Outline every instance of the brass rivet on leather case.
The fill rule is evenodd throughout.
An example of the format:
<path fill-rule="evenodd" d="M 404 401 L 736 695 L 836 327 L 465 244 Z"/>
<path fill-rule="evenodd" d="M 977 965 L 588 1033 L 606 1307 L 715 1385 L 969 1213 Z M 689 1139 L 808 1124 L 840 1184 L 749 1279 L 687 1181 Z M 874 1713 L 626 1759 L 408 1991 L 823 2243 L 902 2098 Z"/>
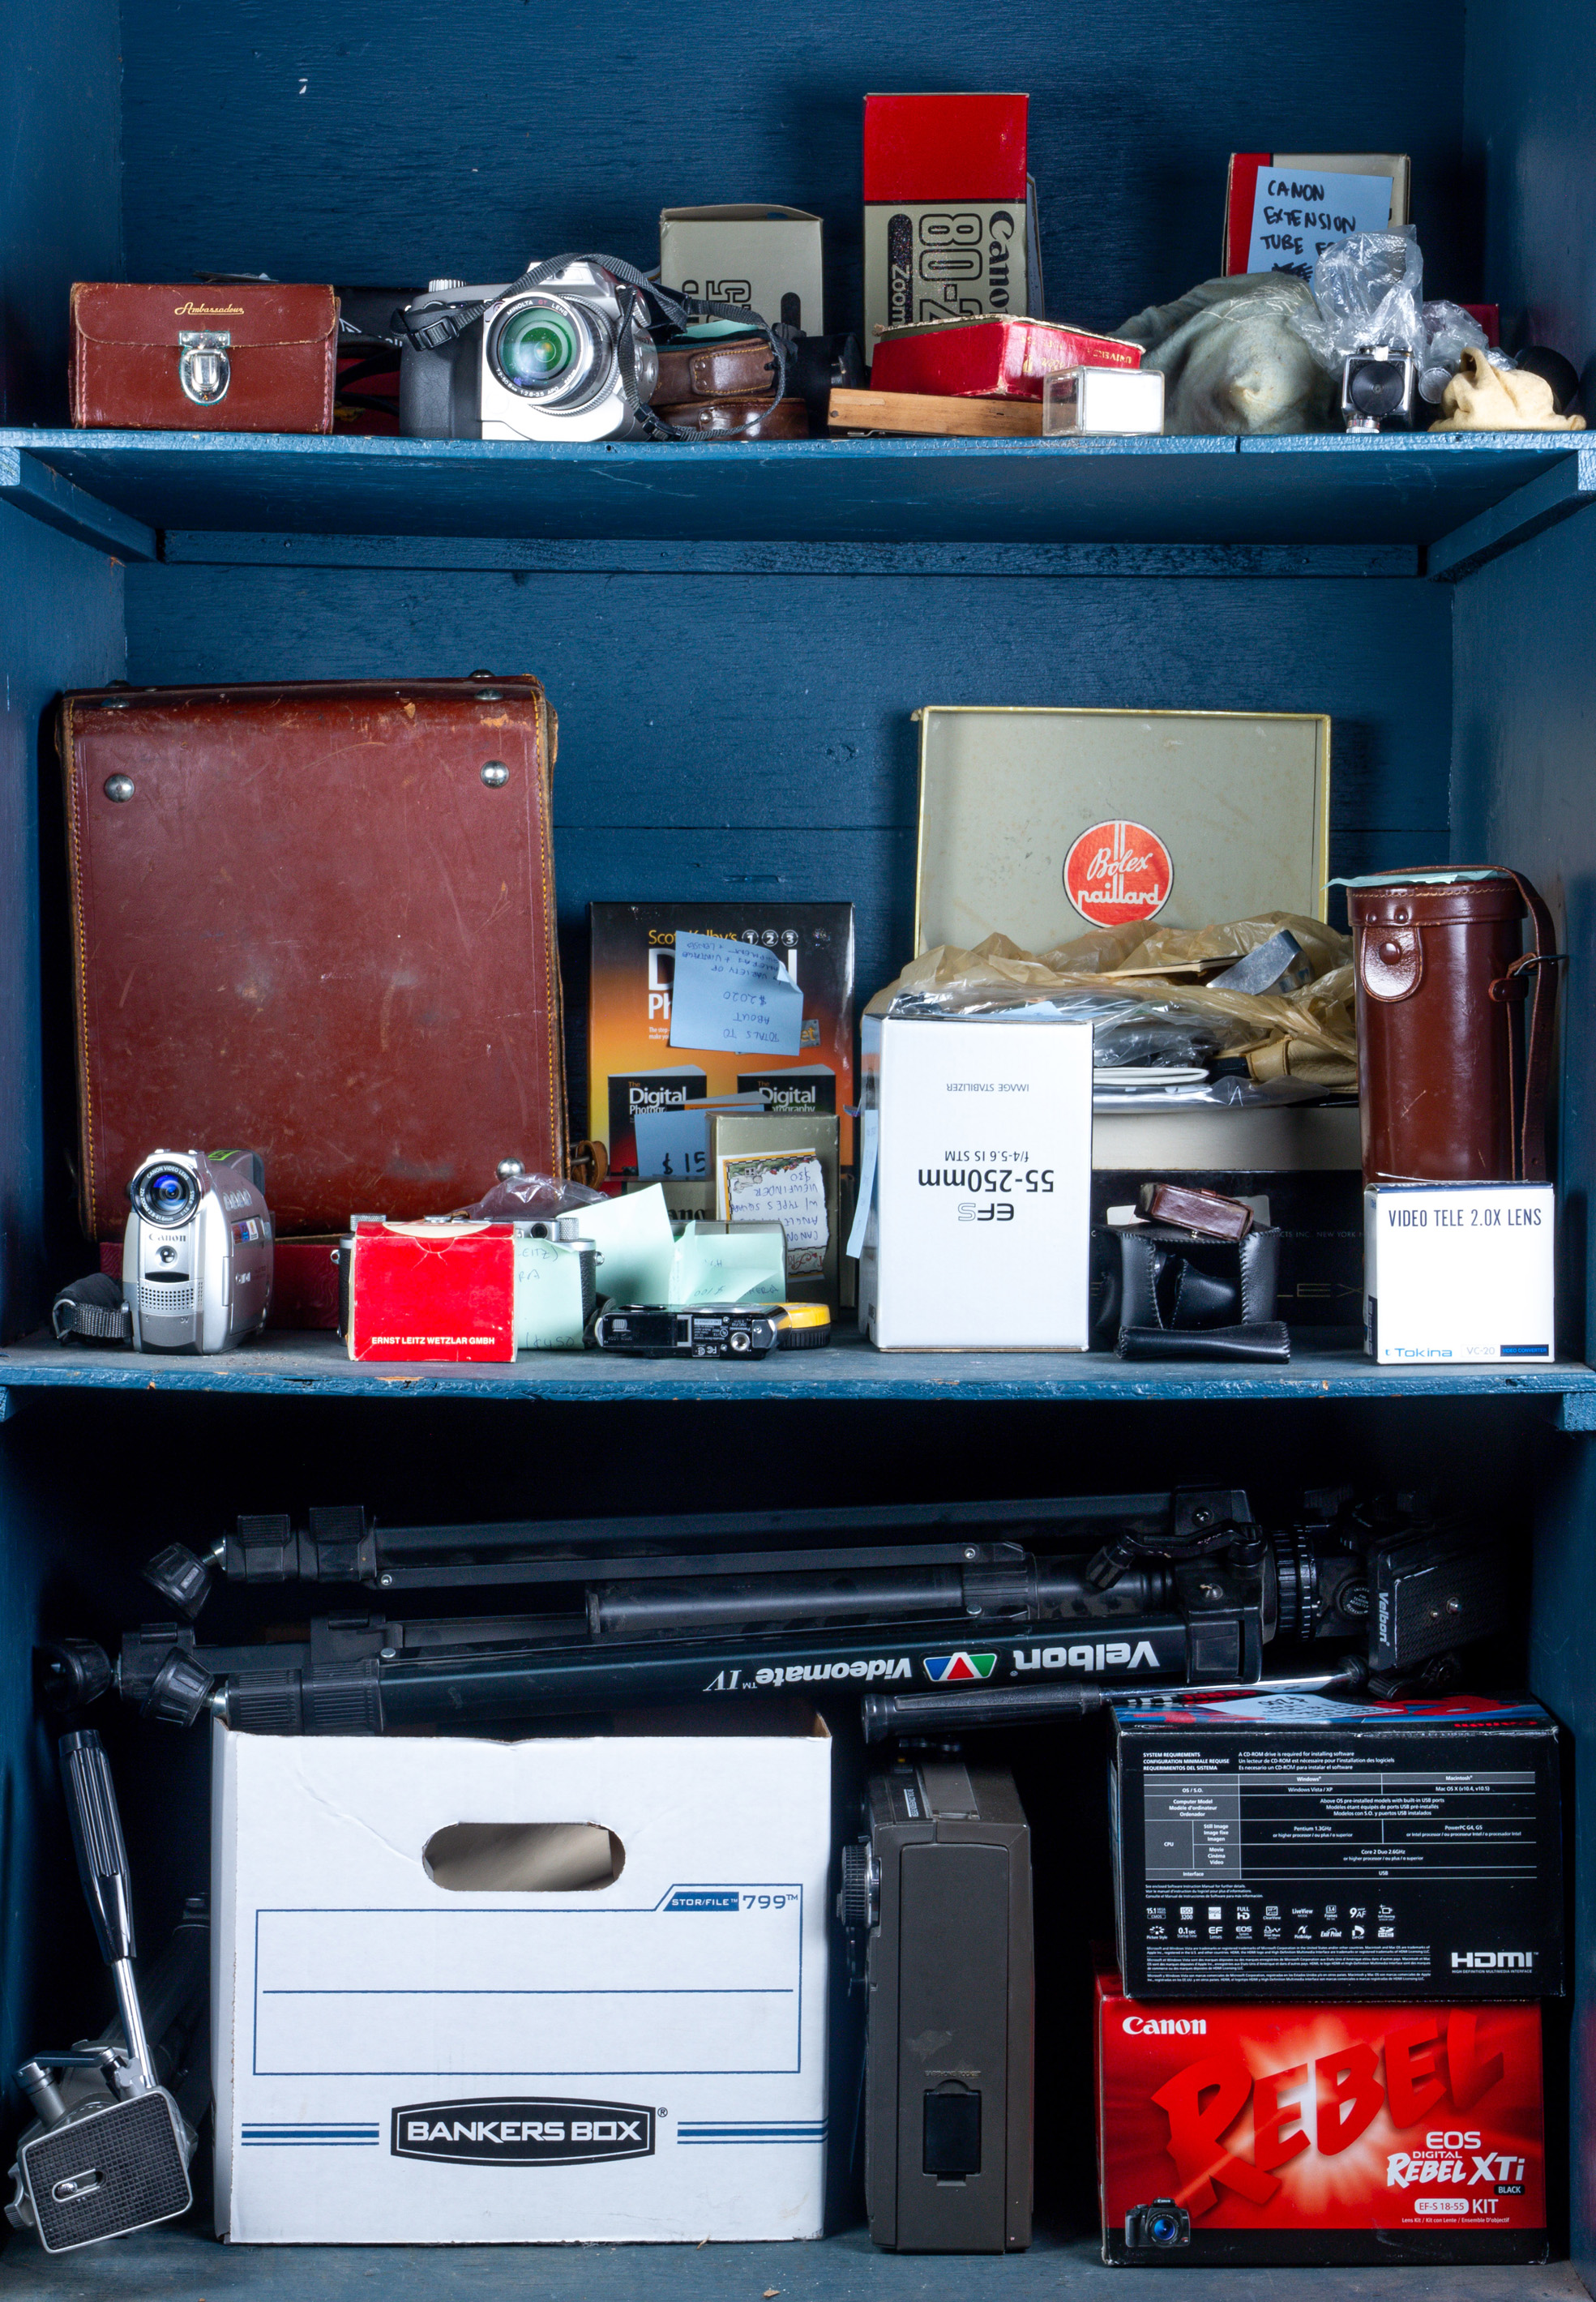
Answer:
<path fill-rule="evenodd" d="M 133 779 L 124 774 L 114 774 L 106 779 L 104 787 L 106 797 L 116 803 L 130 800 L 134 796 L 135 787 Z"/>
<path fill-rule="evenodd" d="M 499 788 L 508 782 L 509 770 L 506 763 L 500 760 L 490 760 L 484 763 L 481 770 L 481 777 L 483 785 L 491 788 Z"/>

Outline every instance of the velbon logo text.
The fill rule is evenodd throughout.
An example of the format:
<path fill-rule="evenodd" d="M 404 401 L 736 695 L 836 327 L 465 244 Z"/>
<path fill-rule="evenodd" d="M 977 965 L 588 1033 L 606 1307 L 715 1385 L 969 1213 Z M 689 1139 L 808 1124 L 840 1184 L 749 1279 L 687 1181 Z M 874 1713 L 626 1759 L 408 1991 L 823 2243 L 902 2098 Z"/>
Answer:
<path fill-rule="evenodd" d="M 620 2103 L 549 2098 L 491 2098 L 421 2103 L 395 2107 L 391 2113 L 391 2155 L 455 2163 L 525 2166 L 584 2163 L 654 2155 L 656 2114 L 652 2107 Z"/>

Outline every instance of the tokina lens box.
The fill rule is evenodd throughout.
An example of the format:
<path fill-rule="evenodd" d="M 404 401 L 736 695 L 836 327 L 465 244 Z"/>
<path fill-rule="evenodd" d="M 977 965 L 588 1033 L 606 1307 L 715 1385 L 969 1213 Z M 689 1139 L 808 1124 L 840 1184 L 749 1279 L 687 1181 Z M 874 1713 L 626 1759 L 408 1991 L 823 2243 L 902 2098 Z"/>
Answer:
<path fill-rule="evenodd" d="M 590 904 L 589 1134 L 607 1147 L 610 1172 L 625 1177 L 638 1172 L 635 1124 L 638 1113 L 678 1111 L 693 1101 L 760 1092 L 774 1113 L 835 1113 L 839 1118 L 842 1162 L 853 1161 L 853 1043 L 854 913 L 851 903 L 601 903 Z M 671 1047 L 670 1037 L 675 937 L 678 929 L 756 943 L 772 950 L 803 996 L 799 1052 L 789 1057 Z M 792 1080 L 790 1101 L 780 1084 Z"/>
<path fill-rule="evenodd" d="M 1027 95 L 1017 93 L 867 94 L 863 125 L 864 315 L 866 357 L 880 328 L 965 316 L 1026 314 L 1032 308 L 1028 259 Z"/>
<path fill-rule="evenodd" d="M 1225 2004 L 1197 1997 L 1153 2007 L 1131 2001 L 1111 1969 L 1097 1974 L 1095 2063 L 1104 2260 L 1149 2265 L 1533 2262 L 1548 2255 L 1541 2010 L 1536 2004 Z"/>
<path fill-rule="evenodd" d="M 860 1323 L 881 1348 L 1079 1350 L 1087 1348 L 1092 1117 L 1092 1030 L 1088 1024 L 888 1018 L 872 1031 L 860 1198 L 874 1191 L 860 1260 Z"/>
<path fill-rule="evenodd" d="M 1562 1869 L 1558 1726 L 1538 1705 L 1471 1696 L 1361 1705 L 1309 1695 L 1263 1695 L 1164 1710 L 1116 1708 L 1113 1723 L 1112 1820 L 1121 1971 L 1132 1995 L 1152 2001 L 1196 1995 L 1224 1998 L 1392 1999 L 1435 1995 L 1473 2000 L 1560 1995 L 1564 1986 Z"/>
<path fill-rule="evenodd" d="M 235 2242 L 340 2244 L 799 2239 L 820 2234 L 827 2116 L 827 1877 L 831 1853 L 830 1740 L 798 1705 L 794 1725 L 746 1735 L 638 1734 L 525 1741 L 214 1732 L 212 1861 L 217 2230 Z"/>
<path fill-rule="evenodd" d="M 1550 1361 L 1554 1356 L 1554 1190 L 1551 1186 L 1499 1183 L 1372 1186 L 1365 1193 L 1365 1349 L 1380 1363 Z"/>

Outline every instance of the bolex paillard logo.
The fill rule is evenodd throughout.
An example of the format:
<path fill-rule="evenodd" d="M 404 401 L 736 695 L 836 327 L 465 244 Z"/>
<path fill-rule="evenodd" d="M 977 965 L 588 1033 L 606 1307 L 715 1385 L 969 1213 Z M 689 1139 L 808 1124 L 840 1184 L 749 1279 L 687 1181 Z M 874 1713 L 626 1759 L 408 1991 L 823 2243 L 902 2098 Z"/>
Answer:
<path fill-rule="evenodd" d="M 397 2106 L 391 2113 L 391 2154 L 401 2157 L 483 2164 L 528 2165 L 586 2163 L 654 2155 L 656 2111 L 651 2107 L 620 2103 L 548 2098 L 491 2098 L 432 2102 Z"/>

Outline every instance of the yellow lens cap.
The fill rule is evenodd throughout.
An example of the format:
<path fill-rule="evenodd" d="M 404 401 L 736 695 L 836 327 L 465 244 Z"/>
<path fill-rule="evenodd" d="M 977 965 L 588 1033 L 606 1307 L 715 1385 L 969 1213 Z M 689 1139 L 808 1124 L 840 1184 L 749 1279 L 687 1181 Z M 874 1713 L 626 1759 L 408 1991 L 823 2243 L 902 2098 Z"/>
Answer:
<path fill-rule="evenodd" d="M 831 1331 L 831 1318 L 828 1307 L 822 1304 L 804 1302 L 785 1302 L 773 1307 L 778 1330 L 777 1345 L 779 1348 L 811 1348 L 829 1344 Z"/>

